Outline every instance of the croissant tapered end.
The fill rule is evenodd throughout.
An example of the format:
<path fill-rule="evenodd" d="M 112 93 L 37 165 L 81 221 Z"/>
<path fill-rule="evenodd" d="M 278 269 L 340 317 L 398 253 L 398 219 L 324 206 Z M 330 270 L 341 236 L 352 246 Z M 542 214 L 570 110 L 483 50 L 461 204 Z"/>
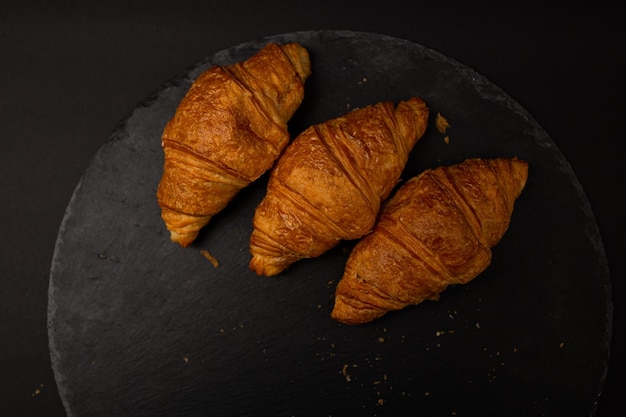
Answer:
<path fill-rule="evenodd" d="M 254 250 L 251 251 L 252 256 L 249 262 L 249 269 L 258 275 L 268 277 L 277 275 L 294 263 L 302 259 L 302 256 L 290 250 L 286 246 L 281 246 L 280 256 L 277 256 L 276 245 L 278 244 L 271 236 L 259 229 L 255 229 L 251 237 L 251 245 L 253 245 Z M 261 208 L 256 209 L 261 211 Z"/>
<path fill-rule="evenodd" d="M 363 238 L 354 248 L 347 261 L 344 273 L 336 289 L 335 304 L 331 314 L 332 319 L 347 324 L 363 324 L 382 316 L 389 311 L 396 310 L 427 300 L 436 300 L 449 285 L 464 284 L 472 280 L 489 266 L 492 254 L 491 248 L 499 242 L 509 226 L 514 204 L 526 184 L 529 164 L 516 158 L 472 159 L 456 165 L 429 170 L 407 181 L 386 204 L 372 233 Z"/>
<path fill-rule="evenodd" d="M 359 305 L 352 305 L 353 300 L 339 292 L 336 296 L 335 304 L 331 314 L 331 318 L 337 321 L 345 324 L 354 325 L 362 324 L 370 322 L 383 316 L 387 312 L 375 306 L 371 306 L 360 302 Z"/>
<path fill-rule="evenodd" d="M 187 247 L 214 215 L 223 210 L 239 191 L 257 179 L 272 166 L 290 140 L 287 123 L 302 102 L 304 95 L 304 83 L 312 70 L 307 50 L 296 42 L 280 45 L 270 43 L 245 61 L 228 66 L 214 66 L 198 76 L 179 105 L 173 117 L 165 126 L 162 136 L 164 159 L 163 174 L 157 190 L 157 198 L 166 227 L 171 233 L 171 240 Z"/>
<path fill-rule="evenodd" d="M 512 190 L 509 192 L 510 204 L 513 205 L 515 199 L 518 198 L 525 187 L 528 179 L 529 166 L 527 162 L 517 158 L 507 159 L 502 158 L 494 160 L 501 164 L 505 164 L 509 166 L 511 173 L 510 177 Z"/>
<path fill-rule="evenodd" d="M 297 260 L 290 259 L 286 257 L 279 258 L 273 257 L 266 257 L 255 254 L 252 258 L 249 263 L 249 268 L 259 276 L 272 276 L 277 275 L 284 270 L 290 265 Z"/>
<path fill-rule="evenodd" d="M 162 211 L 161 216 L 170 231 L 170 237 L 173 242 L 177 243 L 182 247 L 188 247 L 197 237 L 201 228 L 209 222 L 211 218 L 210 216 L 193 216 L 182 214 L 178 212 L 164 208 Z"/>

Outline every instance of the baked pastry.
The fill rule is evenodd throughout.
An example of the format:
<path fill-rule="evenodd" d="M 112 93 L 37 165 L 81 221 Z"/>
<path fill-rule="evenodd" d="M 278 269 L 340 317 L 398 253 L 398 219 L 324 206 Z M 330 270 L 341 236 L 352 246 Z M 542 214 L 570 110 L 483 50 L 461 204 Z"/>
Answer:
<path fill-rule="evenodd" d="M 515 201 L 525 187 L 529 164 L 516 158 L 491 159 L 471 159 L 456 165 L 428 170 L 406 182 L 384 206 L 373 232 L 356 244 L 348 259 L 343 276 L 337 285 L 334 308 L 330 316 L 337 321 L 349 324 L 362 324 L 373 320 L 392 310 L 396 310 L 427 300 L 436 300 L 448 285 L 467 283 L 487 268 L 491 261 L 491 248 L 497 244 L 508 229 Z"/>
<path fill-rule="evenodd" d="M 157 197 L 163 219 L 173 241 L 184 247 L 189 245 L 214 215 L 222 210 L 240 190 L 259 177 L 271 167 L 290 140 L 287 123 L 302 102 L 304 95 L 304 83 L 312 71 L 307 50 L 297 43 L 279 44 L 270 43 L 249 59 L 231 66 L 214 66 L 198 76 L 179 105 L 173 117 L 164 128 L 161 140 L 165 158 L 162 178 L 158 187 Z"/>
<path fill-rule="evenodd" d="M 357 239 L 371 231 L 382 202 L 396 185 L 408 159 L 408 155 L 427 127 L 429 111 L 422 98 L 414 97 L 395 105 L 391 102 L 383 102 L 354 110 L 343 116 L 310 127 L 303 132 L 288 146 L 270 174 L 266 195 L 256 209 L 253 220 L 254 229 L 250 241 L 251 258 L 249 267 L 259 275 L 270 276 L 276 275 L 295 262 L 303 258 L 317 257 L 343 240 Z"/>

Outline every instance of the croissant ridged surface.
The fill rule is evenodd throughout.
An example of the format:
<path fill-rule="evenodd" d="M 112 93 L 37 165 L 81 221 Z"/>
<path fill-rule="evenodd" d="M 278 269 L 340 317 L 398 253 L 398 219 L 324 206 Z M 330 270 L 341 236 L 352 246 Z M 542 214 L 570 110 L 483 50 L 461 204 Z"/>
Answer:
<path fill-rule="evenodd" d="M 396 184 L 406 164 L 410 152 L 427 127 L 429 111 L 422 98 L 414 97 L 395 106 L 390 102 L 383 102 L 354 110 L 344 116 L 307 128 L 289 145 L 270 174 L 266 195 L 255 211 L 250 242 L 251 259 L 248 266 L 259 275 L 271 276 L 279 273 L 299 259 L 319 256 L 342 240 L 356 239 L 371 231 L 381 204 Z"/>
<path fill-rule="evenodd" d="M 509 226 L 515 201 L 525 187 L 529 164 L 516 158 L 494 159 L 470 159 L 460 164 L 428 170 L 406 182 L 385 205 L 372 233 L 356 244 L 347 261 L 343 275 L 336 288 L 335 304 L 331 316 L 335 320 L 349 324 L 362 324 L 373 320 L 392 310 L 397 310 L 429 299 L 436 300 L 447 285 L 467 283 L 487 268 L 491 261 L 491 248 L 499 242 Z"/>
<path fill-rule="evenodd" d="M 297 43 L 279 44 L 270 43 L 246 61 L 229 66 L 214 66 L 198 76 L 179 105 L 173 117 L 164 128 L 162 142 L 165 159 L 162 177 L 156 194 L 163 219 L 171 235 L 171 239 L 184 247 L 189 245 L 212 217 L 223 209 L 239 191 L 260 176 L 271 167 L 290 140 L 287 123 L 302 102 L 304 95 L 304 83 L 312 71 L 307 50 Z"/>

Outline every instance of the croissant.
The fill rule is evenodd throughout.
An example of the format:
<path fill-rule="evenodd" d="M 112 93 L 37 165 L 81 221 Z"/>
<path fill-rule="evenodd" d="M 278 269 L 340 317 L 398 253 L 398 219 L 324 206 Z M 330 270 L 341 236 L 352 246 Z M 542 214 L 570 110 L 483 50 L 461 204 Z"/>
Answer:
<path fill-rule="evenodd" d="M 491 159 L 470 159 L 456 165 L 428 170 L 406 182 L 385 205 L 372 233 L 356 244 L 347 261 L 344 273 L 336 288 L 335 303 L 330 317 L 345 324 L 360 324 L 372 321 L 388 312 L 427 300 L 437 300 L 441 292 L 449 285 L 467 283 L 487 268 L 491 261 L 491 248 L 497 244 L 508 229 L 515 201 L 525 187 L 529 164 L 516 158 Z"/>
<path fill-rule="evenodd" d="M 255 210 L 250 245 L 251 259 L 248 266 L 259 275 L 270 276 L 276 275 L 300 259 L 319 256 L 343 240 L 356 239 L 371 231 L 383 200 L 388 196 L 399 179 L 413 147 L 426 130 L 429 111 L 422 98 L 415 97 L 395 105 L 390 102 L 383 102 L 354 110 L 344 116 L 310 127 L 303 132 L 288 146 L 270 174 L 266 195 Z"/>
<path fill-rule="evenodd" d="M 229 66 L 214 66 L 198 76 L 163 130 L 162 143 L 165 158 L 162 178 L 156 191 L 162 217 L 173 241 L 184 247 L 189 245 L 212 217 L 223 209 L 237 193 L 269 169 L 290 140 L 286 124 L 303 101 L 305 81 L 311 73 L 308 51 L 296 42 L 280 45 L 270 43 L 246 61 Z"/>

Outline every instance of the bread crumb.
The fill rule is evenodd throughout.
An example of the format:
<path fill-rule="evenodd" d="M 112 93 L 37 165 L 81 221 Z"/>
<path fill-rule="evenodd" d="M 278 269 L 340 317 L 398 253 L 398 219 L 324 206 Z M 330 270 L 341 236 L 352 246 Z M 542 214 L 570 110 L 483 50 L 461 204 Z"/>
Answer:
<path fill-rule="evenodd" d="M 34 397 L 41 394 L 42 390 L 41 392 L 41 389 L 39 389 L 44 387 L 44 384 L 40 384 L 40 388 L 38 388 L 36 389 L 35 390 L 31 396 Z"/>
<path fill-rule="evenodd" d="M 344 364 L 341 371 L 340 372 L 345 378 L 347 382 L 351 382 L 351 375 L 348 374 L 348 370 L 349 366 L 348 364 Z M 358 366 L 357 364 L 353 364 L 352 366 L 353 368 L 357 368 Z"/>
<path fill-rule="evenodd" d="M 212 263 L 214 267 L 218 267 L 219 266 L 219 262 L 209 251 L 205 249 L 201 249 L 200 252 L 202 255 Z"/>
<path fill-rule="evenodd" d="M 450 141 L 449 136 L 445 136 L 444 138 L 444 142 L 447 144 L 449 144 Z"/>
<path fill-rule="evenodd" d="M 447 129 L 451 127 L 449 123 L 446 118 L 439 113 L 437 113 L 435 121 L 435 125 L 437 129 L 441 134 L 445 133 Z"/>

